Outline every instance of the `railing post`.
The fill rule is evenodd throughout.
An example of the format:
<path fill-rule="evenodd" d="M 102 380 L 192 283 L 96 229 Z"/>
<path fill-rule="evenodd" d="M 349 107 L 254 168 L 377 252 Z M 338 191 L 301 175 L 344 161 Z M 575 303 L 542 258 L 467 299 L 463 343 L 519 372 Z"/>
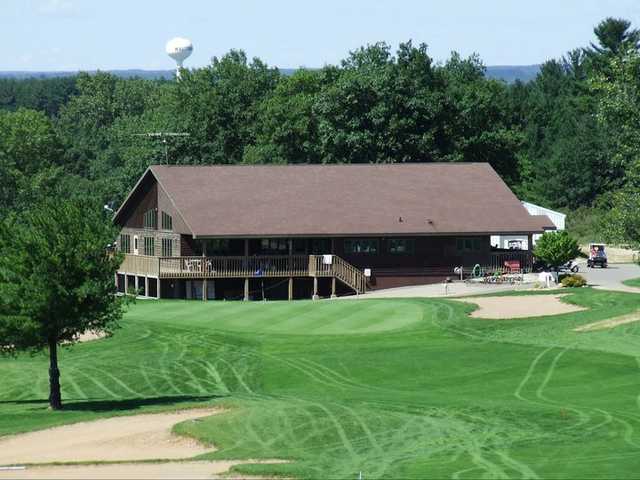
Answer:
<path fill-rule="evenodd" d="M 309 261 L 308 272 L 310 276 L 315 276 L 316 274 L 316 259 L 315 255 L 309 255 Z"/>

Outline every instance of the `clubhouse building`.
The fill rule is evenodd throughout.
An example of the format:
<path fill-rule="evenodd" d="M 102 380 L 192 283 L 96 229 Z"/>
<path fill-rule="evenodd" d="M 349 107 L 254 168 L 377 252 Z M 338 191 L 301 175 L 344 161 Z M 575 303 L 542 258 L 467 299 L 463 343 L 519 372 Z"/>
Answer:
<path fill-rule="evenodd" d="M 490 236 L 526 236 L 530 240 L 533 235 L 556 228 L 547 216 L 530 214 L 488 163 L 433 163 L 421 164 L 286 165 L 275 166 L 151 166 L 143 174 L 113 218 L 121 230 L 116 246 L 125 256 L 116 279 L 120 291 L 158 298 L 229 299 L 290 299 L 361 293 L 367 290 L 434 282 L 453 277 L 456 266 L 470 272 L 476 264 L 489 271 L 507 267 L 525 269 L 531 266 L 531 250 L 507 251 L 491 248 Z"/>

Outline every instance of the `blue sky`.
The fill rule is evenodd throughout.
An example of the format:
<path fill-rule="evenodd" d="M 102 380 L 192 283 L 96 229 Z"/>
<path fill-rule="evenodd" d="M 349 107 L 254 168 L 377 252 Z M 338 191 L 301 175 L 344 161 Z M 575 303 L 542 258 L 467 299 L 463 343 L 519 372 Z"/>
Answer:
<path fill-rule="evenodd" d="M 428 44 L 431 55 L 438 60 L 446 59 L 453 49 L 464 55 L 478 52 L 486 65 L 521 65 L 539 63 L 547 59 L 559 57 L 571 48 L 587 45 L 592 38 L 592 27 L 605 16 L 625 17 L 640 28 L 640 0 L 397 0 L 393 1 L 359 0 L 227 0 L 0 0 L 0 70 L 60 70 L 133 68 L 156 69 L 172 68 L 172 62 L 164 53 L 164 44 L 172 36 L 185 36 L 192 39 L 195 47 L 194 53 L 184 66 L 201 66 L 232 48 L 243 48 L 250 57 L 258 56 L 271 65 L 282 67 L 315 67 L 338 62 L 351 50 L 363 44 L 384 40 L 394 46 L 408 39 Z"/>

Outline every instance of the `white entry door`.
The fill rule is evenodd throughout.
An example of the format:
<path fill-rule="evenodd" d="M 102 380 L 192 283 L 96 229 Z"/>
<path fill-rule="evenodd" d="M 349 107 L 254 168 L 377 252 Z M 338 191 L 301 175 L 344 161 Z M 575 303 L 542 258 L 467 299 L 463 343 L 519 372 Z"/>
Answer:
<path fill-rule="evenodd" d="M 133 240 L 133 254 L 135 255 L 139 255 L 139 250 L 138 237 L 139 236 L 135 235 Z"/>

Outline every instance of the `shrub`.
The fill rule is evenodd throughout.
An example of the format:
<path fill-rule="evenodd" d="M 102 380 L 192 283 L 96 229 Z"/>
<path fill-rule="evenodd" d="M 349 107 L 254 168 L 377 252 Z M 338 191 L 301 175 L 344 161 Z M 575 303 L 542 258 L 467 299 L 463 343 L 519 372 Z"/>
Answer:
<path fill-rule="evenodd" d="M 566 231 L 561 231 L 557 232 L 546 232 L 538 239 L 533 252 L 535 257 L 546 264 L 555 269 L 567 262 L 574 259 L 579 255 L 580 251 L 577 241 L 570 236 Z"/>
<path fill-rule="evenodd" d="M 587 284 L 586 279 L 582 276 L 577 274 L 568 275 L 563 277 L 560 282 L 564 287 L 582 287 Z"/>

